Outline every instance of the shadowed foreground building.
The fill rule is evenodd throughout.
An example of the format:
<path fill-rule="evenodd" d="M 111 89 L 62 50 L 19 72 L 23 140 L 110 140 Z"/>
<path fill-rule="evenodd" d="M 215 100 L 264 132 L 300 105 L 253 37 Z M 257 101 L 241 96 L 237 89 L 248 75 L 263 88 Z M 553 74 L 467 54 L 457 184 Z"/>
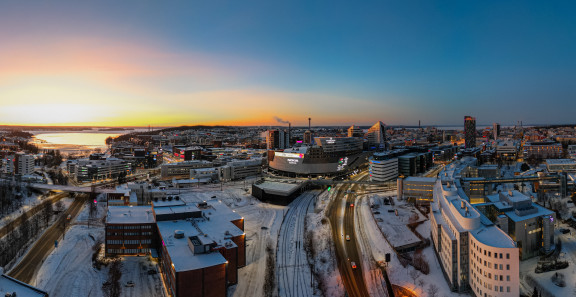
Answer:
<path fill-rule="evenodd" d="M 106 223 L 106 255 L 144 255 L 149 254 L 159 259 L 160 272 L 166 286 L 169 296 L 185 297 L 226 296 L 227 286 L 238 283 L 238 268 L 246 266 L 246 248 L 243 218 L 218 200 L 212 200 L 191 204 L 180 200 L 154 199 L 153 206 L 110 206 Z"/>

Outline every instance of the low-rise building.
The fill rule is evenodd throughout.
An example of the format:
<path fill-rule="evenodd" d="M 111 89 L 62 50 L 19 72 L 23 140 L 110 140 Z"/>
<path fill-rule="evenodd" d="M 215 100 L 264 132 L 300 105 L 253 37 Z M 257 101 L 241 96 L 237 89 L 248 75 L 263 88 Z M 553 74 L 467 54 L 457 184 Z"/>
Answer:
<path fill-rule="evenodd" d="M 547 159 L 546 162 L 546 166 L 548 171 L 551 172 L 576 172 L 576 159 Z"/>
<path fill-rule="evenodd" d="M 154 215 L 150 206 L 109 206 L 106 218 L 105 231 L 105 252 L 107 256 L 122 255 L 149 255 L 156 241 L 157 233 Z"/>
<path fill-rule="evenodd" d="M 398 180 L 398 199 L 402 198 L 406 200 L 412 201 L 416 203 L 430 203 L 433 199 L 433 191 L 437 178 L 421 177 L 412 177 L 400 178 Z"/>
<path fill-rule="evenodd" d="M 186 161 L 173 163 L 163 164 L 161 167 L 161 175 L 162 179 L 170 179 L 176 177 L 182 177 L 187 178 L 190 174 L 190 170 L 194 169 L 203 168 L 208 168 L 213 166 L 212 162 L 200 160 L 192 160 L 190 161 Z"/>
<path fill-rule="evenodd" d="M 48 293 L 32 286 L 9 276 L 4 274 L 3 270 L 4 269 L 0 268 L 0 296 L 5 297 L 48 297 L 49 295 Z"/>

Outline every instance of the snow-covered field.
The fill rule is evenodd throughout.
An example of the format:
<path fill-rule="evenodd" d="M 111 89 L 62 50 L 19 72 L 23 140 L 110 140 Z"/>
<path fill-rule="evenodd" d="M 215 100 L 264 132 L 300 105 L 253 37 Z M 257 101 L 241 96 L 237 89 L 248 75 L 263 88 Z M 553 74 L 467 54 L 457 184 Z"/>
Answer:
<path fill-rule="evenodd" d="M 437 296 L 460 296 L 458 293 L 451 292 L 445 279 L 435 255 L 432 247 L 430 246 L 423 249 L 423 255 L 428 262 L 430 267 L 430 272 L 427 276 L 417 271 L 418 276 L 415 282 L 408 274 L 415 269 L 410 266 L 403 267 L 400 263 L 393 249 L 384 238 L 380 229 L 381 224 L 387 224 L 383 216 L 383 222 L 376 222 L 372 216 L 372 210 L 369 205 L 368 199 L 362 199 L 358 204 L 358 214 L 356 217 L 363 230 L 363 239 L 360 243 L 362 247 L 364 259 L 364 266 L 369 267 L 368 273 L 365 272 L 365 280 L 369 286 L 374 286 L 371 292 L 374 296 L 384 296 L 378 289 L 379 283 L 378 272 L 376 271 L 374 262 L 384 263 L 386 253 L 391 253 L 391 262 L 387 264 L 387 271 L 392 284 L 404 287 L 419 296 L 429 296 L 427 291 L 431 283 L 435 285 L 439 288 Z M 430 226 L 428 220 L 418 226 L 417 231 L 427 239 L 430 234 Z M 395 200 L 397 207 L 402 205 L 405 212 L 412 213 L 411 207 Z M 396 195 L 396 192 L 388 192 L 386 193 L 378 194 L 379 198 Z M 392 222 L 399 220 L 392 212 L 393 217 Z M 412 233 L 407 227 L 406 231 Z M 372 263 L 370 267 L 366 263 Z"/>

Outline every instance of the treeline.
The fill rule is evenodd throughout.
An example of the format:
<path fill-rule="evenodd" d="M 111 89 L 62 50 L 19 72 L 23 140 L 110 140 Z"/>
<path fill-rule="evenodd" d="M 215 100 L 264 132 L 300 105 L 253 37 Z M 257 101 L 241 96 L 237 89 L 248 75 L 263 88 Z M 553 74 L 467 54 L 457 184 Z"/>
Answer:
<path fill-rule="evenodd" d="M 29 196 L 32 190 L 27 186 L 21 183 L 13 183 L 9 181 L 4 180 L 0 182 L 0 215 L 4 215 L 12 212 L 18 209 L 22 206 L 23 202 L 25 196 Z"/>
<path fill-rule="evenodd" d="M 63 161 L 65 157 L 59 150 L 44 150 L 43 152 L 43 156 L 39 158 L 38 159 L 37 161 L 39 166 L 56 167 L 60 166 Z"/>
<path fill-rule="evenodd" d="M 22 213 L 22 222 L 19 227 L 14 227 L 10 224 L 6 227 L 11 229 L 6 232 L 8 233 L 0 240 L 0 266 L 5 266 L 18 256 L 18 253 L 23 250 L 25 246 L 47 227 L 48 227 L 53 216 L 53 207 L 51 201 L 45 201 L 42 210 L 30 218 L 27 217 L 27 213 Z"/>

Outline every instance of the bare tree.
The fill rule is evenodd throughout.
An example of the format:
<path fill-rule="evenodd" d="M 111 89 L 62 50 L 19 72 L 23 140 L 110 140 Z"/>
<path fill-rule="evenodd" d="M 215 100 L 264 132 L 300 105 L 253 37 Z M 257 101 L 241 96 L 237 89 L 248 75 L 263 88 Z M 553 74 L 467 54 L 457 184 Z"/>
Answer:
<path fill-rule="evenodd" d="M 439 291 L 439 287 L 433 283 L 428 286 L 428 292 L 427 290 L 428 296 L 429 297 L 436 297 Z"/>
<path fill-rule="evenodd" d="M 410 278 L 413 279 L 414 283 L 414 285 L 416 285 L 416 281 L 419 277 L 419 273 L 420 274 L 416 269 L 413 269 L 409 271 L 409 274 L 408 272 Z"/>

